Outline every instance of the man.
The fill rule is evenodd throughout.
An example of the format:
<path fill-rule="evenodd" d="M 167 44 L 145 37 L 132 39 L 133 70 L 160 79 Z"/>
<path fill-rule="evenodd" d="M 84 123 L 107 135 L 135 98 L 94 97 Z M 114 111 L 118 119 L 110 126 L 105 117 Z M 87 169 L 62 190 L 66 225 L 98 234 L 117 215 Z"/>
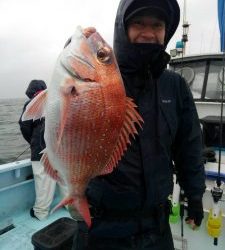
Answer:
<path fill-rule="evenodd" d="M 38 220 L 42 220 L 47 218 L 49 213 L 50 206 L 53 200 L 55 191 L 56 182 L 49 176 L 45 173 L 44 168 L 40 161 L 42 154 L 39 153 L 45 148 L 44 133 L 44 129 L 45 123 L 44 118 L 34 121 L 33 120 L 23 121 L 21 119 L 26 107 L 30 102 L 33 98 L 46 89 L 46 85 L 44 81 L 40 80 L 32 80 L 29 84 L 26 91 L 26 95 L 31 99 L 25 103 L 22 114 L 19 121 L 20 128 L 23 136 L 26 141 L 30 144 L 32 168 L 34 177 L 35 191 L 35 203 L 33 207 L 30 211 L 30 215 Z M 66 189 L 61 187 L 61 191 L 64 196 L 66 193 Z"/>
<path fill-rule="evenodd" d="M 204 170 L 201 154 L 202 150 L 201 134 L 198 117 L 191 93 L 183 78 L 176 74 L 165 69 L 170 57 L 165 51 L 167 44 L 175 32 L 179 23 L 180 10 L 176 0 L 121 0 L 116 17 L 114 36 L 114 50 L 123 79 L 127 95 L 133 98 L 144 121 L 143 129 L 139 131 L 139 135 L 132 142 L 124 156 L 118 164 L 117 168 L 111 174 L 98 177 L 92 180 L 87 190 L 88 200 L 91 206 L 92 220 L 93 225 L 88 233 L 88 242 L 86 248 L 79 248 L 85 231 L 83 223 L 79 223 L 80 233 L 75 236 L 73 249 L 89 249 L 126 250 L 130 249 L 141 250 L 148 249 L 167 250 L 174 249 L 171 233 L 168 221 L 170 208 L 167 200 L 173 189 L 173 174 L 175 169 L 180 184 L 183 189 L 188 200 L 188 215 L 187 222 L 194 228 L 200 225 L 203 217 L 202 198 L 205 189 Z"/>

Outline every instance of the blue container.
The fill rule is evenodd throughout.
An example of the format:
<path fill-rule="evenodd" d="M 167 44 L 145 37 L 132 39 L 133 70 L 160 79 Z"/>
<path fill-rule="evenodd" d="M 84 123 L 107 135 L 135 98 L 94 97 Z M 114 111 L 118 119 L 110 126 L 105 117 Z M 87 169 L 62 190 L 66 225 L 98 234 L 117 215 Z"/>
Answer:
<path fill-rule="evenodd" d="M 184 47 L 184 43 L 181 41 L 177 41 L 176 44 L 176 49 L 183 49 Z"/>

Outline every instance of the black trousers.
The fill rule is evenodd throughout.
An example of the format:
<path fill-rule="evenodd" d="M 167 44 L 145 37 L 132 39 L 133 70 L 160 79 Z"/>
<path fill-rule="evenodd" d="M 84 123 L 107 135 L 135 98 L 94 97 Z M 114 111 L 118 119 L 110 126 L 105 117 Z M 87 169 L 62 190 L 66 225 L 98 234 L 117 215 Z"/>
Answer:
<path fill-rule="evenodd" d="M 144 234 L 121 238 L 109 238 L 93 237 L 85 232 L 81 229 L 78 234 L 74 236 L 74 241 L 72 250 L 174 250 L 173 240 L 169 224 L 167 224 L 163 233 L 155 232 L 145 232 Z"/>

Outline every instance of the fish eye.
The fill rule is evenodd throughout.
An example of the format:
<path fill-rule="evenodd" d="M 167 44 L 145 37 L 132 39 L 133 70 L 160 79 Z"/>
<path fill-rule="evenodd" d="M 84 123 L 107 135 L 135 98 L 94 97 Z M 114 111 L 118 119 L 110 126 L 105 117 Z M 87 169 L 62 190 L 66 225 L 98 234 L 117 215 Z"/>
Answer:
<path fill-rule="evenodd" d="M 101 63 L 105 63 L 106 64 L 111 62 L 111 53 L 110 49 L 109 49 L 105 47 L 101 48 L 97 51 L 97 58 Z"/>

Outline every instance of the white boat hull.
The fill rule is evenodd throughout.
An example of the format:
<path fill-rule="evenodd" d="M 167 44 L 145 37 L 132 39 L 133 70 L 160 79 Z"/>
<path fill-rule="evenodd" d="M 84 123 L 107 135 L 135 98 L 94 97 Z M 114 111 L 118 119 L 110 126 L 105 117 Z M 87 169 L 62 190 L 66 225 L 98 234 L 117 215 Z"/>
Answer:
<path fill-rule="evenodd" d="M 221 114 L 221 103 L 217 102 L 205 102 L 195 101 L 196 106 L 199 117 L 201 119 L 207 116 L 220 116 Z M 223 112 L 223 116 L 225 115 L 225 111 L 224 109 Z M 223 107 L 225 110 L 225 105 L 223 105 Z"/>

